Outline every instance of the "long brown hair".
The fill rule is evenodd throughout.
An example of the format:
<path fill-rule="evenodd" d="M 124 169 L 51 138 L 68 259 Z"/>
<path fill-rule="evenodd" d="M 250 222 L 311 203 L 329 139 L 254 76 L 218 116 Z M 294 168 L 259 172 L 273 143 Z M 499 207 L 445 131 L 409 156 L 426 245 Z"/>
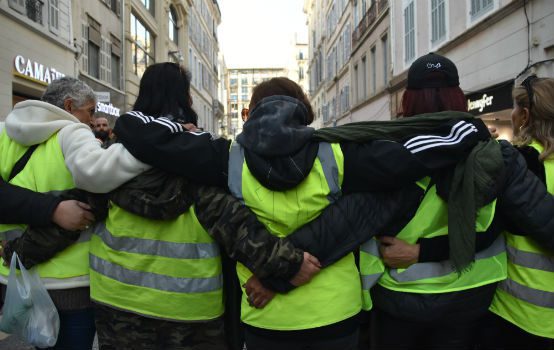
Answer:
<path fill-rule="evenodd" d="M 525 108 L 529 109 L 529 123 L 521 129 L 518 135 L 514 136 L 513 142 L 515 145 L 524 146 L 529 145 L 534 139 L 545 148 L 538 158 L 543 161 L 551 157 L 554 152 L 554 78 L 539 78 L 531 82 L 530 88 L 532 89 L 533 101 L 530 105 L 529 96 L 525 87 L 521 86 L 514 87 L 512 93 L 512 97 L 515 103 L 521 108 Z"/>

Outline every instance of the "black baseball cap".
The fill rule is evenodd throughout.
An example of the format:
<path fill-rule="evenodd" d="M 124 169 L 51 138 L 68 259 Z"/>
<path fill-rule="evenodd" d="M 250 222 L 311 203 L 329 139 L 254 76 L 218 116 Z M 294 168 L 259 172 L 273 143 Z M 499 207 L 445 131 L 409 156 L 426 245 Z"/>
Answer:
<path fill-rule="evenodd" d="M 430 53 L 423 56 L 414 61 L 408 71 L 408 78 L 407 89 L 415 89 L 445 87 L 459 86 L 459 78 L 457 69 L 454 63 L 449 59 L 443 56 L 434 53 Z"/>

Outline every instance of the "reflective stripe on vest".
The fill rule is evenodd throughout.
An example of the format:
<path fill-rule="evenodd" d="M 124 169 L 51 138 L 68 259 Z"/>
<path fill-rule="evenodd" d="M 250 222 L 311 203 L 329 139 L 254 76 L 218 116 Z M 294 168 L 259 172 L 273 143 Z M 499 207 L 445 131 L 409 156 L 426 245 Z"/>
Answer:
<path fill-rule="evenodd" d="M 179 293 L 202 293 L 220 290 L 222 287 L 222 275 L 209 278 L 177 278 L 164 275 L 140 271 L 133 271 L 94 256 L 90 254 L 90 265 L 93 270 L 105 276 L 123 283 L 136 286 L 141 286 L 163 291 Z"/>
<path fill-rule="evenodd" d="M 306 223 L 316 218 L 327 205 L 339 196 L 343 175 L 343 157 L 340 145 L 320 143 L 318 154 L 310 172 L 302 182 L 292 189 L 284 191 L 273 191 L 264 187 L 249 170 L 240 146 L 233 144 L 230 150 L 229 179 L 229 187 L 235 196 L 243 199 L 245 204 L 252 210 L 271 233 L 280 237 L 285 237 Z M 307 284 L 286 294 L 277 294 L 268 305 L 261 309 L 250 308 L 244 292 L 241 305 L 241 318 L 244 323 L 260 328 L 283 331 L 309 329 L 329 325 L 346 319 L 357 314 L 361 310 L 360 278 L 355 264 L 353 254 L 349 255 L 324 269 Z M 251 272 L 241 264 L 237 264 L 237 272 L 241 286 L 252 276 Z"/>
<path fill-rule="evenodd" d="M 319 144 L 317 157 L 320 161 L 325 178 L 330 191 L 327 197 L 330 203 L 334 203 L 342 194 L 339 184 L 339 172 L 337 162 L 331 144 L 324 142 L 320 142 Z M 242 187 L 242 170 L 244 162 L 244 149 L 239 143 L 233 142 L 231 146 L 229 162 L 229 168 L 228 185 L 232 194 L 244 204 L 244 201 Z"/>
<path fill-rule="evenodd" d="M 403 283 L 445 276 L 455 272 L 450 261 L 446 260 L 441 262 L 435 262 L 417 263 L 412 265 L 406 269 L 389 269 L 389 273 L 392 278 L 397 281 Z M 499 236 L 489 248 L 479 252 L 475 256 L 476 261 L 493 257 L 504 252 L 505 250 L 505 241 L 503 236 Z"/>
<path fill-rule="evenodd" d="M 383 274 L 385 270 L 385 267 L 381 259 L 379 248 L 379 242 L 374 238 L 373 238 L 361 245 L 360 250 L 360 264 L 359 268 L 362 285 L 362 308 L 367 311 L 371 310 L 373 305 L 370 293 L 370 289 L 376 284 Z"/>
<path fill-rule="evenodd" d="M 10 183 L 38 192 L 47 193 L 53 193 L 74 188 L 73 178 L 66 166 L 65 161 L 58 138 L 58 134 L 54 134 L 46 141 L 38 146 L 21 172 L 10 181 Z M 80 236 L 79 240 L 47 261 L 36 266 L 46 289 L 61 289 L 88 286 L 88 276 L 89 268 L 88 261 L 89 241 L 90 235 L 86 233 Z M 26 149 L 19 145 L 2 132 L 0 136 L 0 153 L 2 157 L 1 176 L 6 178 L 14 165 Z M 7 234 L 13 240 L 25 230 L 26 225 L 0 225 L 0 236 Z M 0 263 L 0 282 L 5 281 L 10 271 Z"/>
<path fill-rule="evenodd" d="M 519 235 L 514 235 L 506 232 L 508 259 L 508 278 L 500 283 L 489 310 L 527 332 L 537 336 L 554 339 L 554 322 L 550 322 L 554 317 L 554 254 L 543 248 L 530 237 Z M 546 186 L 549 193 L 554 194 L 554 160 L 549 159 L 543 162 L 545 169 Z M 544 150 L 541 144 L 534 141 L 530 145 L 540 153 Z"/>
<path fill-rule="evenodd" d="M 416 263 L 405 269 L 387 269 L 378 282 L 383 287 L 400 292 L 419 293 L 445 293 L 465 290 L 496 282 L 506 278 L 506 262 L 505 243 L 503 237 L 499 237 L 489 248 L 476 254 L 475 260 L 466 271 L 459 274 L 453 269 L 450 261 L 423 263 Z M 429 238 L 448 234 L 448 210 L 447 203 L 436 194 L 436 186 L 429 184 L 430 179 L 426 178 L 418 181 L 418 185 L 427 191 L 415 215 L 397 236 L 411 244 L 416 243 L 419 238 Z M 496 200 L 493 202 L 479 209 L 476 218 L 475 228 L 477 233 L 486 231 L 494 218 Z"/>
<path fill-rule="evenodd" d="M 91 244 L 90 252 L 91 278 L 91 298 L 95 301 L 122 310 L 150 317 L 176 321 L 197 321 L 215 319 L 223 314 L 223 283 L 219 248 L 197 220 L 193 207 L 173 220 L 152 220 L 132 214 L 112 203 L 106 223 L 97 225 Z"/>
<path fill-rule="evenodd" d="M 135 253 L 145 255 L 153 255 L 178 259 L 195 259 L 214 258 L 219 257 L 220 253 L 217 243 L 213 242 L 209 243 L 179 243 L 128 237 L 117 237 L 112 235 L 107 229 L 104 223 L 99 223 L 96 232 L 105 244 L 114 250 L 125 252 Z"/>
<path fill-rule="evenodd" d="M 509 261 L 514 264 L 524 267 L 534 269 L 551 272 L 554 272 L 554 256 L 546 256 L 542 254 L 533 252 L 529 252 L 517 249 L 512 246 L 508 245 L 507 250 Z"/>

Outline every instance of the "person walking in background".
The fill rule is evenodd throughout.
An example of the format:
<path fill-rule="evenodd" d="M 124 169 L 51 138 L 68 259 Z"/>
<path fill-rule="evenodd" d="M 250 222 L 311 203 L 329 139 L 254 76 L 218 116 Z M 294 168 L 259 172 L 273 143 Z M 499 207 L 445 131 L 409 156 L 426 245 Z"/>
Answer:
<path fill-rule="evenodd" d="M 13 168 L 23 155 L 30 156 L 25 167 L 8 182 L 37 192 L 59 191 L 79 187 L 92 192 L 108 192 L 149 168 L 130 155 L 121 145 L 104 150 L 89 128 L 95 108 L 96 98 L 91 88 L 79 80 L 69 77 L 64 77 L 52 82 L 47 88 L 41 101 L 26 101 L 18 103 L 6 119 L 5 126 L 0 135 L 0 174 L 4 181 L 8 181 Z M 55 349 L 91 349 L 95 331 L 93 313 L 89 297 L 88 259 L 90 231 L 82 233 L 77 243 L 37 267 L 44 284 L 58 310 L 60 317 L 60 331 Z M 25 225 L 0 225 L 0 238 L 10 241 L 21 236 L 25 229 Z M 5 290 L 9 269 L 0 261 L 0 277 L 1 289 Z M 87 229 L 88 221 L 81 221 L 86 224 L 79 229 Z"/>
<path fill-rule="evenodd" d="M 521 226 L 521 230 L 514 230 L 505 233 L 508 258 L 508 278 L 499 284 L 490 309 L 495 316 L 491 317 L 492 329 L 486 334 L 482 346 L 487 349 L 518 349 L 522 348 L 537 349 L 552 349 L 554 345 L 554 275 L 554 251 L 547 249 L 534 239 Z M 541 78 L 531 75 L 513 89 L 512 96 L 515 104 L 512 111 L 513 143 L 524 157 L 528 167 L 546 186 L 550 193 L 554 193 L 554 78 Z M 545 220 L 554 220 L 552 213 L 545 213 Z"/>
<path fill-rule="evenodd" d="M 115 142 L 113 133 L 112 132 L 112 128 L 110 127 L 108 119 L 104 117 L 96 117 L 93 122 L 94 126 L 93 130 L 95 135 L 102 143 L 103 148 L 107 148 Z"/>

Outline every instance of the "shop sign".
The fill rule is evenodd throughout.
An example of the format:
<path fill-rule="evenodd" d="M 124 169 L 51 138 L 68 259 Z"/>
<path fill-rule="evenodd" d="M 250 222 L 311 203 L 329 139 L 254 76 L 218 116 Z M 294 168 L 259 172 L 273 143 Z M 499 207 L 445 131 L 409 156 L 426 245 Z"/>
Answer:
<path fill-rule="evenodd" d="M 120 115 L 120 109 L 116 107 L 115 107 L 110 103 L 108 104 L 100 102 L 97 102 L 96 111 L 99 112 L 105 113 L 112 116 L 119 117 Z"/>
<path fill-rule="evenodd" d="M 472 100 L 468 99 L 468 111 L 477 110 L 481 113 L 485 107 L 490 105 L 491 107 L 494 96 L 487 96 L 487 94 L 483 94 L 481 98 L 480 99 Z"/>
<path fill-rule="evenodd" d="M 50 84 L 54 80 L 58 79 L 66 75 L 56 70 L 55 68 L 47 67 L 40 63 L 26 58 L 21 55 L 16 55 L 14 62 L 14 66 L 16 74 L 24 78 L 32 80 L 37 81 L 46 85 Z"/>
<path fill-rule="evenodd" d="M 482 90 L 466 95 L 468 107 L 468 112 L 477 115 L 494 112 L 507 109 L 511 109 L 513 105 L 511 94 L 513 86 L 513 79 L 499 84 L 494 85 Z"/>
<path fill-rule="evenodd" d="M 96 91 L 94 92 L 95 94 L 98 102 L 110 103 L 110 92 L 104 92 Z"/>

